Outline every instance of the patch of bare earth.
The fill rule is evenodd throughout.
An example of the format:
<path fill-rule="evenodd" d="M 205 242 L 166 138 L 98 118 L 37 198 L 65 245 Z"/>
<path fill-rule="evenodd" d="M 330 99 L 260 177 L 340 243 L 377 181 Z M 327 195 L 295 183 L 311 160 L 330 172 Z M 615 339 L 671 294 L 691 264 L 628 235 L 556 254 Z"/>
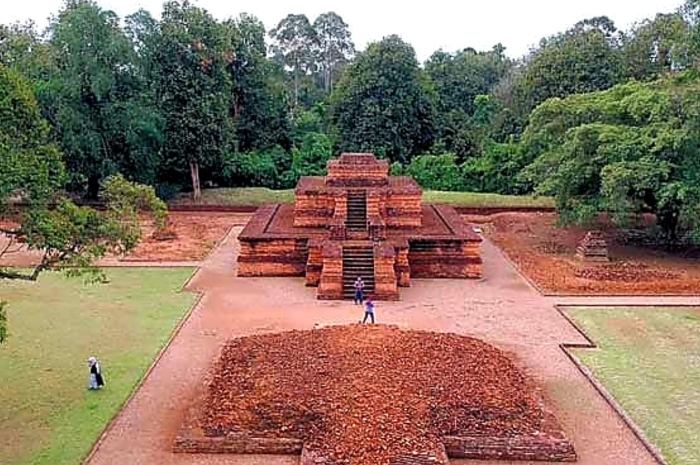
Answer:
<path fill-rule="evenodd" d="M 698 294 L 700 287 L 700 264 L 689 250 L 673 253 L 658 248 L 630 245 L 630 231 L 619 230 L 603 222 L 598 227 L 604 231 L 611 261 L 606 263 L 583 262 L 575 258 L 576 247 L 586 234 L 587 229 L 578 227 L 557 227 L 555 213 L 503 213 L 490 216 L 473 215 L 464 217 L 467 221 L 480 224 L 486 236 L 499 246 L 530 280 L 546 293 L 556 295 L 659 295 L 670 294 L 689 295 Z"/>
<path fill-rule="evenodd" d="M 168 233 L 173 233 L 171 239 L 163 240 L 154 237 L 154 224 L 150 221 L 144 220 L 142 224 L 142 240 L 132 252 L 120 260 L 125 261 L 154 262 L 175 262 L 198 261 L 203 260 L 230 229 L 234 225 L 245 224 L 250 215 L 245 215 L 233 213 L 170 212 L 169 217 Z"/>

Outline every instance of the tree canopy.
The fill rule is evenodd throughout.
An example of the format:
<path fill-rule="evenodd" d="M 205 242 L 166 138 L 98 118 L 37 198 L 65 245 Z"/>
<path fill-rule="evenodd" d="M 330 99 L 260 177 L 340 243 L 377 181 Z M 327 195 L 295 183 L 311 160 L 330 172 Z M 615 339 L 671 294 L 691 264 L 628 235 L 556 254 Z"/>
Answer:
<path fill-rule="evenodd" d="M 557 197 L 564 219 L 582 219 L 600 210 L 624 217 L 635 211 L 656 212 L 665 237 L 691 239 L 694 195 L 692 174 L 694 107 L 690 96 L 700 72 L 700 1 L 688 0 L 676 11 L 663 11 L 622 31 L 606 16 L 583 19 L 542 40 L 523 57 L 511 57 L 501 44 L 479 51 L 466 44 L 458 50 L 437 50 L 421 65 L 411 44 L 392 34 L 356 52 L 350 24 L 332 10 L 313 18 L 292 11 L 267 32 L 261 21 L 250 14 L 220 19 L 188 0 L 167 0 L 160 15 L 140 9 L 122 19 L 95 0 L 66 0 L 43 32 L 30 23 L 0 25 L 0 54 L 5 90 L 0 193 L 45 202 L 62 189 L 74 196 L 99 199 L 107 179 L 120 173 L 125 180 L 148 185 L 164 199 L 186 190 L 198 198 L 204 186 L 258 186 L 290 188 L 300 176 L 323 173 L 325 160 L 341 151 L 371 151 L 390 159 L 397 171 L 410 173 L 428 187 L 504 193 L 550 192 Z"/>
<path fill-rule="evenodd" d="M 419 68 L 413 48 L 397 36 L 392 36 L 370 45 L 366 51 L 359 54 L 353 64 L 348 67 L 336 90 L 333 112 L 339 135 L 339 146 L 342 151 L 372 151 L 386 156 L 393 160 L 406 162 L 414 155 L 429 148 L 434 138 L 434 124 L 435 112 L 433 96 L 429 92 Z"/>
<path fill-rule="evenodd" d="M 549 100 L 534 111 L 523 139 L 524 149 L 537 156 L 522 175 L 534 184 L 536 192 L 555 196 L 559 209 L 566 217 L 585 222 L 600 212 L 608 212 L 618 221 L 624 221 L 634 214 L 649 212 L 658 215 L 660 228 L 667 237 L 674 241 L 685 235 L 696 238 L 700 230 L 700 100 L 700 82 L 692 76 L 683 75 L 647 83 L 632 83 L 616 86 L 610 90 Z"/>

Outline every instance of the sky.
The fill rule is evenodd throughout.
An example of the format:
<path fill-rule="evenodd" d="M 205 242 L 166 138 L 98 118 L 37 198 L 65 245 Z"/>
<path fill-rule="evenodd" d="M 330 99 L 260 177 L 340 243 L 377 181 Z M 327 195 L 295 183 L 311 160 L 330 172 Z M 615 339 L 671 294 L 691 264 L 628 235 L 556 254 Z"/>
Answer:
<path fill-rule="evenodd" d="M 479 1 L 457 0 L 403 1 L 359 0 L 264 0 L 236 1 L 232 0 L 195 0 L 194 3 L 206 9 L 218 19 L 234 17 L 243 12 L 253 14 L 261 20 L 269 30 L 289 13 L 306 14 L 312 22 L 321 13 L 333 11 L 341 15 L 350 28 L 357 50 L 363 50 L 367 44 L 396 33 L 414 47 L 421 63 L 437 50 L 456 51 L 468 47 L 486 51 L 499 42 L 505 45 L 508 56 L 521 57 L 542 38 L 565 30 L 582 19 L 604 15 L 610 17 L 620 29 L 627 29 L 636 22 L 653 17 L 658 13 L 674 11 L 682 4 L 682 0 L 588 0 L 584 1 L 550 0 L 487 0 Z M 47 23 L 47 18 L 59 10 L 64 0 L 0 0 L 0 23 L 7 23 L 32 19 L 42 29 Z M 114 10 L 121 18 L 143 7 L 159 18 L 163 0 L 96 0 L 104 9 Z"/>

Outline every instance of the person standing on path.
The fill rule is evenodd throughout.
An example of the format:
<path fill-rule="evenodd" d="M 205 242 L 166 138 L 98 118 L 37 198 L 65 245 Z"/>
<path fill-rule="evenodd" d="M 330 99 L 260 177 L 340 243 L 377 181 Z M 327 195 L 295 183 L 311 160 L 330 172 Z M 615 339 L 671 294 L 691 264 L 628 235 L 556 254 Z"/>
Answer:
<path fill-rule="evenodd" d="M 354 301 L 356 305 L 361 305 L 364 300 L 364 291 L 365 283 L 359 275 L 354 283 Z"/>
<path fill-rule="evenodd" d="M 97 390 L 101 388 L 105 385 L 101 370 L 100 364 L 96 357 L 93 356 L 88 359 L 88 363 L 90 376 L 90 390 Z"/>
<path fill-rule="evenodd" d="M 368 318 L 370 318 L 372 324 L 375 324 L 375 318 L 374 313 L 375 305 L 373 300 L 371 296 L 370 295 L 365 303 L 365 313 L 364 318 L 361 324 L 365 324 Z"/>

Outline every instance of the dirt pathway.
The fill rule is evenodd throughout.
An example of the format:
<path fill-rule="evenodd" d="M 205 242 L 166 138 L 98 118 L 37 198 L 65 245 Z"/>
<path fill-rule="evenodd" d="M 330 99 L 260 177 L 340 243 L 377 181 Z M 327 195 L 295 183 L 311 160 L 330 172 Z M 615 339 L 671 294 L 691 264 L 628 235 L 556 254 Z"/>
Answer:
<path fill-rule="evenodd" d="M 298 457 L 177 455 L 170 453 L 170 445 L 186 412 L 188 401 L 195 396 L 209 365 L 224 341 L 233 336 L 293 329 L 309 329 L 315 324 L 336 324 L 357 322 L 362 316 L 361 308 L 346 302 L 321 302 L 315 300 L 315 289 L 304 287 L 302 279 L 236 278 L 234 272 L 239 228 L 235 228 L 205 262 L 189 285 L 188 289 L 205 293 L 201 301 L 132 401 L 125 407 L 89 461 L 91 465 L 114 464 L 187 464 L 290 465 L 298 463 Z M 560 342 L 585 342 L 554 308 L 552 301 L 539 295 L 515 272 L 496 247 L 486 241 L 483 247 L 485 278 L 479 281 L 417 280 L 411 288 L 402 290 L 402 302 L 378 303 L 377 313 L 378 321 L 419 329 L 454 332 L 477 337 L 514 353 L 528 372 L 543 384 L 547 395 L 558 408 L 559 419 L 574 443 L 583 465 L 617 464 L 638 465 L 655 463 L 645 449 L 559 349 Z M 452 460 L 457 465 L 487 463 L 475 461 Z"/>

